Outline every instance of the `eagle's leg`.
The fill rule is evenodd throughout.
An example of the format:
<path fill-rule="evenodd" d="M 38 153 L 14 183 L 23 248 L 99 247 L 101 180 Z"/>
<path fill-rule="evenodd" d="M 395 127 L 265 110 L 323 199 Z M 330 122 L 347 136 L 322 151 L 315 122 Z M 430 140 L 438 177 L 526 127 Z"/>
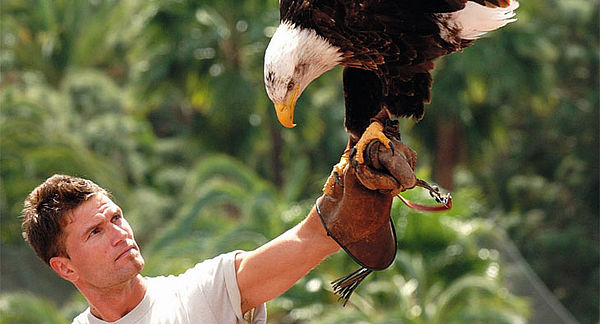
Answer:
<path fill-rule="evenodd" d="M 391 120 L 387 109 L 382 109 L 375 117 L 371 119 L 371 123 L 363 133 L 360 138 L 358 142 L 355 146 L 356 152 L 356 159 L 360 164 L 364 164 L 364 151 L 369 143 L 374 140 L 378 140 L 388 148 L 394 150 L 392 143 L 388 137 L 383 133 L 384 125 L 387 125 Z M 399 131 L 397 135 L 399 138 Z"/>

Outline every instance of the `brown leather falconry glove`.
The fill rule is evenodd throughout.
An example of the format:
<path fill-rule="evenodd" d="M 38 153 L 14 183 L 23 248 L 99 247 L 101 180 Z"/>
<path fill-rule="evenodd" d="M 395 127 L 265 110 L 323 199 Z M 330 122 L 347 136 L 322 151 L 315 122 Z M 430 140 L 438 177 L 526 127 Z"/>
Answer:
<path fill-rule="evenodd" d="M 395 137 L 387 134 L 392 140 L 391 150 L 376 140 L 369 143 L 364 153 L 365 163 L 360 165 L 356 160 L 354 154 L 350 154 L 349 163 L 345 166 L 341 175 L 333 173 L 331 177 L 336 177 L 335 181 L 328 181 L 322 196 L 317 199 L 317 210 L 328 233 L 362 268 L 351 274 L 333 282 L 334 292 L 340 295 L 340 299 L 344 299 L 344 306 L 357 285 L 370 273 L 375 270 L 382 270 L 390 266 L 395 258 L 397 245 L 395 231 L 390 214 L 393 197 L 400 192 L 414 187 L 417 182 L 414 172 L 417 154 Z"/>

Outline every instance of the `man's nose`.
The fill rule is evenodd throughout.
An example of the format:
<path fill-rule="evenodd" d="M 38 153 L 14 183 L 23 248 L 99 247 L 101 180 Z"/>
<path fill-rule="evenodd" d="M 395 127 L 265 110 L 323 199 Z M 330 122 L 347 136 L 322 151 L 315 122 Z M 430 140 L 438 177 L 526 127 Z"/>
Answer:
<path fill-rule="evenodd" d="M 112 236 L 112 241 L 114 246 L 118 245 L 121 241 L 125 240 L 128 236 L 128 232 L 122 227 L 116 224 L 112 224 L 112 230 L 111 228 Z"/>

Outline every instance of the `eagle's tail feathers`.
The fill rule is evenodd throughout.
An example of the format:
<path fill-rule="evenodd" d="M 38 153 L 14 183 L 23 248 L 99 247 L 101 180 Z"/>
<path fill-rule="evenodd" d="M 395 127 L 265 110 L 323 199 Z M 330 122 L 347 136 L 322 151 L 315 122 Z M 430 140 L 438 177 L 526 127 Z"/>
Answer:
<path fill-rule="evenodd" d="M 509 4 L 506 8 L 490 6 L 483 6 L 474 2 L 469 1 L 462 10 L 449 14 L 452 15 L 451 20 L 454 20 L 456 26 L 460 31 L 459 37 L 466 40 L 474 40 L 489 32 L 504 26 L 509 23 L 516 21 L 514 10 L 518 9 L 519 3 L 515 0 L 510 0 Z"/>

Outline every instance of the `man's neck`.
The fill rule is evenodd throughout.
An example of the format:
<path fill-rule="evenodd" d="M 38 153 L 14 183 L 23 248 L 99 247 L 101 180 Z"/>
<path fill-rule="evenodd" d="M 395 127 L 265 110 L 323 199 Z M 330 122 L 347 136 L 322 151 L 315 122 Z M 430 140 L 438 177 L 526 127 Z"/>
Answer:
<path fill-rule="evenodd" d="M 104 289 L 91 288 L 83 289 L 79 286 L 78 288 L 86 298 L 90 306 L 90 310 L 93 315 L 98 318 L 105 321 L 112 322 L 121 318 L 131 311 L 141 302 L 145 295 L 147 288 L 146 280 L 139 274 L 134 278 L 117 286 Z"/>

